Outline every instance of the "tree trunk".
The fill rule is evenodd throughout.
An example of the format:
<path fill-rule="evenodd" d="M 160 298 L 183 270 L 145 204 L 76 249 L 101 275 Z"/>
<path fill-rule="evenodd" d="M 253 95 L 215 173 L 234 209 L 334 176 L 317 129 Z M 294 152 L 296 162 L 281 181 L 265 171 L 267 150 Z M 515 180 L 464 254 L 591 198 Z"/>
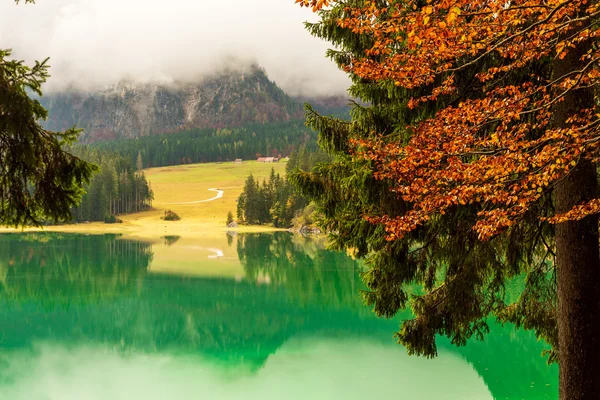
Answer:
<path fill-rule="evenodd" d="M 598 216 L 594 215 L 581 220 L 562 223 L 556 225 L 556 251 L 558 298 L 558 321 L 559 363 L 560 367 L 559 380 L 560 400 L 600 399 L 600 265 L 598 223 Z M 557 184 L 555 191 L 555 206 L 557 214 L 566 212 L 574 206 L 597 197 L 598 187 L 595 165 L 582 159 L 566 179 Z M 557 103 L 554 112 L 555 124 L 558 128 L 567 126 L 567 119 L 583 109 L 594 107 L 594 94 L 592 89 L 579 89 L 566 95 L 564 101 Z M 554 77 L 559 77 L 571 71 L 582 69 L 581 57 L 592 44 L 583 42 L 577 49 L 572 49 L 564 59 L 555 59 L 553 67 Z"/>
<path fill-rule="evenodd" d="M 558 285 L 558 322 L 560 377 L 560 399 L 565 400 L 600 399 L 600 260 L 598 246 L 598 216 L 591 216 L 579 221 L 562 223 L 556 226 L 557 273 Z M 559 184 L 556 189 L 556 204 L 557 212 L 564 212 L 576 205 L 595 196 L 597 187 L 595 168 L 587 161 L 575 169 L 570 177 Z"/>

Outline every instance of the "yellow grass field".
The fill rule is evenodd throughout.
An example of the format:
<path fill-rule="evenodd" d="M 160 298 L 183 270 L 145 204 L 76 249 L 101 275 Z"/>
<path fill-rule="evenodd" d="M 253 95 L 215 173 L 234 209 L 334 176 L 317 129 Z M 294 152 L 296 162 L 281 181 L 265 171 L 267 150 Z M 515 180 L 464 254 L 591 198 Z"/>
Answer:
<path fill-rule="evenodd" d="M 236 215 L 236 202 L 241 192 L 246 177 L 251 173 L 261 181 L 269 176 L 271 169 L 274 168 L 276 173 L 285 174 L 285 163 L 259 163 L 255 161 L 245 161 L 239 165 L 232 162 L 220 163 L 194 164 L 147 169 L 145 173 L 154 192 L 154 210 L 146 212 L 121 216 L 123 224 L 92 223 L 45 227 L 45 231 L 79 232 L 92 233 L 122 233 L 128 236 L 150 239 L 156 239 L 168 235 L 187 237 L 209 237 L 219 231 L 223 232 L 227 230 L 225 223 L 228 210 Z M 164 221 L 160 219 L 166 209 L 176 212 L 182 219 L 178 221 Z M 239 231 L 252 232 L 274 230 L 268 227 L 240 227 Z M 222 197 L 211 201 L 199 202 L 216 197 L 217 192 L 208 189 L 215 189 L 224 191 Z M 1 231 L 14 231 L 14 229 L 2 228 Z M 194 204 L 177 204 L 190 202 Z"/>

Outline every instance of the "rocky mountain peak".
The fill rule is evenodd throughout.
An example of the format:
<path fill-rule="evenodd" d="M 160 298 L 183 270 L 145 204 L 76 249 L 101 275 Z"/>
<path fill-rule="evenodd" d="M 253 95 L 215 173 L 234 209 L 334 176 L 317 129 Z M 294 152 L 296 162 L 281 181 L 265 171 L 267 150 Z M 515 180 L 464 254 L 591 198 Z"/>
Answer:
<path fill-rule="evenodd" d="M 81 141 L 89 142 L 119 138 L 131 138 L 195 128 L 212 128 L 233 127 L 254 122 L 276 122 L 299 118 L 303 115 L 301 103 L 291 98 L 266 76 L 266 72 L 257 66 L 240 70 L 228 70 L 195 82 L 142 83 L 127 81 L 93 92 L 65 91 L 45 96 L 40 100 L 49 112 L 49 119 L 44 123 L 48 129 L 63 130 L 75 125 L 85 130 Z"/>

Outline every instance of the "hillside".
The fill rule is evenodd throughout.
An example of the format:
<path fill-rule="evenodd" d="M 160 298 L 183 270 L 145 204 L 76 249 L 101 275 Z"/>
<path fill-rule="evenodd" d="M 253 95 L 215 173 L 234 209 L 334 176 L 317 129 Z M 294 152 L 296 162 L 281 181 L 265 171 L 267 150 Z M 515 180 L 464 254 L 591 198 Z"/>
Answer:
<path fill-rule="evenodd" d="M 233 160 L 239 158 L 246 160 L 255 159 L 259 156 L 287 156 L 295 149 L 306 147 L 310 152 L 317 149 L 317 134 L 305 126 L 303 120 L 297 119 L 286 122 L 276 122 L 264 124 L 257 123 L 247 124 L 236 128 L 183 130 L 175 133 L 159 134 L 132 139 L 111 140 L 95 143 L 90 146 L 118 154 L 128 160 L 133 166 L 140 156 L 144 168 L 183 164 L 211 162 Z"/>
<path fill-rule="evenodd" d="M 83 143 L 123 138 L 133 138 L 197 128 L 212 128 L 237 127 L 249 123 L 263 123 L 287 121 L 303 117 L 303 112 L 301 103 L 292 99 L 267 77 L 265 71 L 255 65 L 244 72 L 224 72 L 205 79 L 199 83 L 191 84 L 174 84 L 170 85 L 122 83 L 94 93 L 87 93 L 79 91 L 69 91 L 54 93 L 43 97 L 40 102 L 49 110 L 49 119 L 44 122 L 45 127 L 52 130 L 63 130 L 75 125 L 85 130 L 80 139 Z"/>

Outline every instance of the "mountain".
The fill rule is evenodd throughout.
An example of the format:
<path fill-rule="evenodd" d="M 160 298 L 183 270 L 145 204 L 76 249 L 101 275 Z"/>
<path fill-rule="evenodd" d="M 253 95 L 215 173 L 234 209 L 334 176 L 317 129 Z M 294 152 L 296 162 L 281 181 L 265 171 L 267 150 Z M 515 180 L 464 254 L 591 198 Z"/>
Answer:
<path fill-rule="evenodd" d="M 350 120 L 350 106 L 351 100 L 348 96 L 336 95 L 330 95 L 332 96 L 310 97 L 296 97 L 295 100 L 301 103 L 310 103 L 315 111 L 323 115 L 331 115 L 338 118 Z M 359 105 L 364 103 L 358 101 Z"/>
<path fill-rule="evenodd" d="M 43 97 L 40 101 L 49 111 L 49 119 L 43 123 L 47 129 L 59 131 L 75 126 L 85 129 L 80 139 L 83 143 L 123 138 L 132 138 L 196 128 L 213 128 L 236 127 L 251 123 L 262 123 L 286 121 L 303 118 L 302 104 L 291 98 L 269 79 L 263 69 L 255 66 L 243 71 L 228 71 L 206 78 L 198 83 L 179 83 L 167 85 L 153 84 L 123 83 L 92 93 L 74 90 L 54 93 Z"/>

